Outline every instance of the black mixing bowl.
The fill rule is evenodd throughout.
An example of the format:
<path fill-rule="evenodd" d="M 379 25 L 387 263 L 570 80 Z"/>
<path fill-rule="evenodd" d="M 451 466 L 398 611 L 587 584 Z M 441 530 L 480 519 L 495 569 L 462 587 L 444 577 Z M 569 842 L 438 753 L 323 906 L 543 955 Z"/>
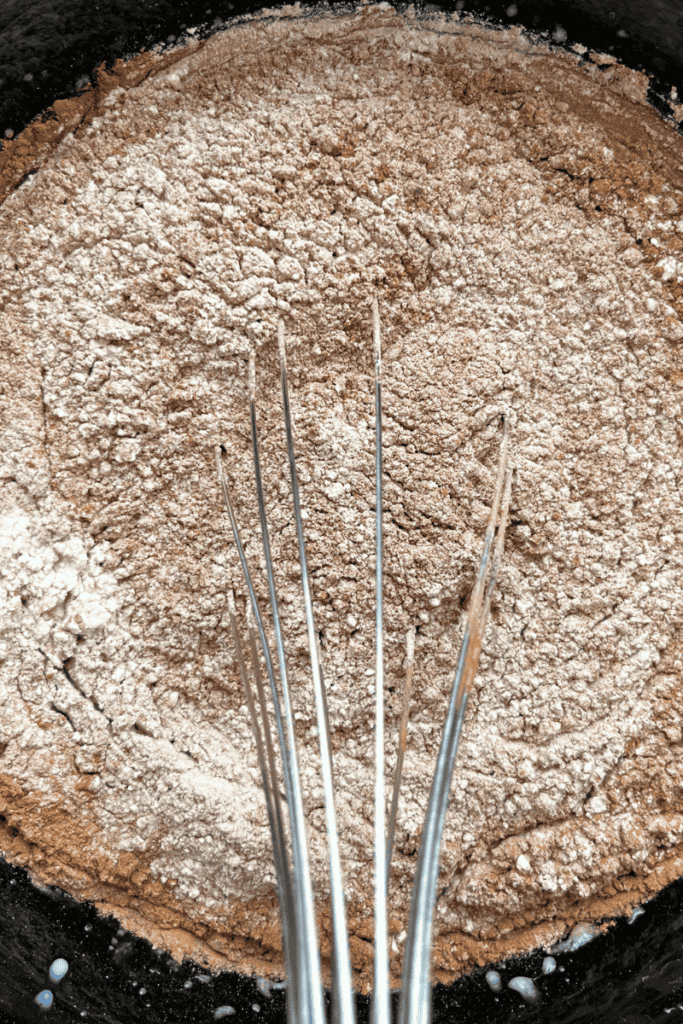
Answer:
<path fill-rule="evenodd" d="M 126 1024 L 136 1021 L 190 1024 L 213 1021 L 218 1007 L 233 1006 L 238 1024 L 282 1022 L 286 1019 L 283 992 L 264 993 L 254 980 L 231 974 L 211 977 L 189 961 L 180 966 L 145 942 L 124 932 L 113 918 L 100 918 L 91 906 L 80 904 L 58 889 L 37 889 L 24 871 L 6 864 L 0 854 L 0 1020 Z M 540 1006 L 527 1005 L 507 989 L 494 998 L 480 970 L 448 987 L 435 987 L 433 1024 L 496 1024 L 508 1021 L 595 1024 L 683 1024 L 683 878 L 660 893 L 631 924 L 626 919 L 576 953 L 558 956 L 558 970 L 542 980 L 543 1000 Z M 209 35 L 216 23 L 264 6 L 250 0 L 207 0 L 200 4 L 187 0 L 0 0 L 0 141 L 20 132 L 35 116 L 58 99 L 74 96 L 92 80 L 97 67 L 161 42 L 173 46 L 188 27 L 201 26 L 200 35 Z M 427 11 L 456 10 L 501 23 L 517 23 L 569 46 L 576 42 L 613 55 L 623 63 L 650 73 L 650 101 L 666 115 L 666 100 L 673 86 L 683 93 L 683 1 L 674 0 L 453 0 L 427 4 Z M 542 952 L 509 962 L 502 973 L 505 981 L 516 975 L 540 976 Z M 71 969 L 58 985 L 49 981 L 48 968 L 56 957 L 66 957 Z M 36 994 L 49 987 L 56 993 L 49 1011 L 35 1004 Z M 359 1021 L 368 1020 L 368 1002 L 360 999 Z"/>

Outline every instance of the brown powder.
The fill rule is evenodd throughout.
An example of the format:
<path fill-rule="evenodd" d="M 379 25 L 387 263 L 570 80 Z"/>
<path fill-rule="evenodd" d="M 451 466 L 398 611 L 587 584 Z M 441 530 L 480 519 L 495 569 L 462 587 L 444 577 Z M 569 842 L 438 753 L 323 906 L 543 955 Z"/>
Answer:
<path fill-rule="evenodd" d="M 0 203 L 16 187 L 39 169 L 66 135 L 71 134 L 78 138 L 91 122 L 94 116 L 101 112 L 108 96 L 115 90 L 136 87 L 146 79 L 185 58 L 187 53 L 202 49 L 202 42 L 194 42 L 186 47 L 166 53 L 147 51 L 125 62 L 119 58 L 109 71 L 103 65 L 95 70 L 96 86 L 89 85 L 72 98 L 59 100 L 28 125 L 16 139 L 0 141 Z"/>
<path fill-rule="evenodd" d="M 274 346 L 276 317 L 287 320 L 297 444 L 318 627 L 323 634 L 354 961 L 360 988 L 370 984 L 373 553 L 370 295 L 379 288 L 385 337 L 388 730 L 398 732 L 405 630 L 418 624 L 414 700 L 391 894 L 392 972 L 398 980 L 416 846 L 495 472 L 501 411 L 511 415 L 516 476 L 509 541 L 454 779 L 435 936 L 435 973 L 439 979 L 553 940 L 575 922 L 620 914 L 681 873 L 680 669 L 680 359 L 681 141 L 645 104 L 645 78 L 596 56 L 590 64 L 535 45 L 516 32 L 492 33 L 442 19 L 420 26 L 383 5 L 344 19 L 255 21 L 223 34 L 132 88 L 106 95 L 76 139 L 69 135 L 1 210 L 0 315 L 9 346 L 3 359 L 3 616 L 2 849 L 36 876 L 96 902 L 157 944 L 211 964 L 277 972 L 282 967 L 269 841 L 252 744 L 225 615 L 227 587 L 245 595 L 212 468 L 212 445 L 225 443 L 248 555 L 260 567 L 245 397 L 246 359 L 256 349 L 266 486 L 295 691 L 314 872 L 324 901 L 324 826 Z M 323 954 L 330 942 L 322 912 Z"/>

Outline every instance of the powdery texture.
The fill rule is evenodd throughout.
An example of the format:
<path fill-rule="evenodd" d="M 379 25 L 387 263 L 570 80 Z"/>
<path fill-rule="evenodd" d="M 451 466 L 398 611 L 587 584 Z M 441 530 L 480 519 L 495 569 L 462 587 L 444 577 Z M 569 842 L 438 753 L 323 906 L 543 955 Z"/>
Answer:
<path fill-rule="evenodd" d="M 407 629 L 417 624 L 415 684 L 391 891 L 392 974 L 397 980 L 421 823 L 492 492 L 503 410 L 510 415 L 516 476 L 506 550 L 457 765 L 444 845 L 435 939 L 435 975 L 444 981 L 473 965 L 555 940 L 577 921 L 621 913 L 682 871 L 680 640 L 681 615 L 680 258 L 682 226 L 681 141 L 644 106 L 642 78 L 615 66 L 551 54 L 514 32 L 490 34 L 454 21 L 417 25 L 382 6 L 343 19 L 255 21 L 226 32 L 136 88 L 111 92 L 90 127 L 64 139 L 41 171 L 11 196 L 0 211 L 3 416 L 1 774 L 4 851 L 35 874 L 97 903 L 178 956 L 277 973 L 281 960 L 270 843 L 255 756 L 230 638 L 225 591 L 232 586 L 244 614 L 244 589 L 215 478 L 213 445 L 224 443 L 246 547 L 265 601 L 245 398 L 248 353 L 255 349 L 266 492 L 292 678 L 316 885 L 325 901 L 325 829 L 277 371 L 275 321 L 285 318 L 308 551 L 327 682 L 356 981 L 366 989 L 371 979 L 372 713 L 374 462 L 370 296 L 379 289 L 384 339 L 388 780 L 395 761 Z M 328 917 L 322 906 L 323 953 L 329 953 Z"/>

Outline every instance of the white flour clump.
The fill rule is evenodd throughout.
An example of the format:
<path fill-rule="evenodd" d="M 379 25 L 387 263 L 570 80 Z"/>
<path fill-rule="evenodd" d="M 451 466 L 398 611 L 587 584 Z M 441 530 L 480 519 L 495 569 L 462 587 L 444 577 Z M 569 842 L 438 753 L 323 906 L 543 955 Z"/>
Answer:
<path fill-rule="evenodd" d="M 663 713 L 682 663 L 674 641 L 681 624 L 680 397 L 671 367 L 671 340 L 681 336 L 677 315 L 620 219 L 549 198 L 544 170 L 519 153 L 516 119 L 444 92 L 444 68 L 467 58 L 473 75 L 484 61 L 532 75 L 539 59 L 516 41 L 422 31 L 385 10 L 347 19 L 246 26 L 216 37 L 168 71 L 118 95 L 79 138 L 66 137 L 47 165 L 0 210 L 0 320 L 12 347 L 0 370 L 4 393 L 3 490 L 0 810 L 19 831 L 6 849 L 35 873 L 111 909 L 173 952 L 264 971 L 279 963 L 277 904 L 260 780 L 225 613 L 229 587 L 244 609 L 244 590 L 213 470 L 213 444 L 224 443 L 248 557 L 261 566 L 245 394 L 247 354 L 255 349 L 266 491 L 293 677 L 315 875 L 325 884 L 325 831 L 276 364 L 275 321 L 285 316 L 307 540 L 329 695 L 347 891 L 360 985 L 368 982 L 372 807 L 373 469 L 370 298 L 377 288 L 385 327 L 386 615 L 390 736 L 398 732 L 406 629 L 417 626 L 415 691 L 391 893 L 393 935 L 404 928 L 424 807 L 492 491 L 503 410 L 511 417 L 516 476 L 506 553 L 459 756 L 444 847 L 436 964 L 444 975 L 553 938 L 624 889 L 621 876 L 649 877 L 679 856 L 683 819 L 675 810 L 680 727 Z M 635 755 L 649 757 L 647 782 L 634 782 Z"/>

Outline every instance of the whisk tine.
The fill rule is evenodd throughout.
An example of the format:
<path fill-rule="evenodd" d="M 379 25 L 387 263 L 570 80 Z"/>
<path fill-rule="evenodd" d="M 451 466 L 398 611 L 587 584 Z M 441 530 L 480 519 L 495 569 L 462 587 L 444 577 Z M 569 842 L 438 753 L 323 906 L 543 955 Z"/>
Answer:
<path fill-rule="evenodd" d="M 219 477 L 264 657 L 275 715 L 279 746 L 282 759 L 289 815 L 293 871 L 293 919 L 287 924 L 287 934 L 292 936 L 290 958 L 295 971 L 290 977 L 295 990 L 291 999 L 296 1024 L 325 1024 L 315 924 L 313 912 L 308 859 L 305 849 L 305 837 L 293 722 L 285 669 L 282 661 L 283 702 L 285 706 L 286 732 L 276 685 L 273 661 L 240 535 L 222 463 L 221 452 L 217 449 L 216 458 Z M 265 517 L 262 486 L 255 430 L 256 426 L 254 405 L 251 401 L 252 438 L 254 442 L 257 486 L 262 524 Z M 266 543 L 266 561 L 269 566 L 270 552 Z M 272 582 L 272 566 L 270 566 L 269 588 Z M 305 879 L 308 878 L 308 894 L 305 893 Z M 311 965 L 311 947 L 316 955 Z M 296 798 L 298 790 L 298 810 Z"/>
<path fill-rule="evenodd" d="M 403 706 L 399 737 L 399 742 L 387 836 L 386 865 L 387 880 L 389 876 L 396 825 L 397 814 L 404 759 L 407 743 L 407 736 L 413 680 L 415 639 L 415 628 L 411 627 L 407 635 L 406 641 L 407 653 L 406 678 L 403 696 Z"/>
<path fill-rule="evenodd" d="M 502 556 L 511 496 L 513 472 L 512 467 L 507 467 L 504 483 L 499 524 L 489 581 L 486 592 L 485 601 L 481 614 L 481 627 L 483 632 L 490 607 L 493 589 Z"/>
<path fill-rule="evenodd" d="M 250 639 L 252 666 L 255 675 L 261 716 L 263 723 L 263 734 L 260 726 L 249 678 L 237 621 L 233 593 L 228 592 L 228 610 L 232 634 L 244 691 L 255 739 L 265 798 L 273 849 L 273 856 L 278 886 L 278 894 L 281 910 L 283 952 L 288 971 L 297 969 L 292 959 L 293 953 L 291 927 L 293 916 L 292 887 L 278 787 L 274 755 L 262 681 L 256 655 L 253 630 L 249 622 L 248 627 Z M 290 1004 L 290 1014 L 293 1020 L 295 1011 L 293 990 L 287 994 Z"/>
<path fill-rule="evenodd" d="M 375 914 L 375 950 L 373 1002 L 373 1024 L 390 1024 L 388 953 L 387 879 L 386 856 L 384 770 L 384 656 L 383 617 L 383 541 L 382 518 L 383 495 L 382 478 L 382 403 L 381 380 L 381 334 L 378 301 L 376 294 L 372 301 L 375 390 L 375 442 L 376 446 L 375 471 L 376 533 L 376 625 L 375 720 L 375 820 L 374 824 Z"/>
<path fill-rule="evenodd" d="M 249 356 L 248 367 L 248 388 L 249 400 L 251 405 L 255 404 L 256 394 L 256 381 L 255 358 L 254 352 L 252 351 Z"/>
<path fill-rule="evenodd" d="M 221 449 L 216 446 L 216 468 L 234 540 L 252 608 L 261 640 L 275 716 L 275 723 L 284 765 L 285 761 L 285 735 L 279 699 L 272 668 L 272 662 L 259 609 L 237 520 L 232 504 L 223 466 Z M 282 909 L 283 947 L 286 968 L 293 978 L 299 975 L 299 950 L 296 935 L 296 909 L 293 896 L 293 889 L 287 849 L 284 850 L 286 868 L 283 889 Z M 304 1019 L 300 1005 L 300 994 L 296 986 L 288 986 L 288 1009 L 295 1024 L 302 1024 Z M 280 811 L 280 800 L 276 796 L 275 805 Z M 285 787 L 288 787 L 287 768 L 285 774 Z M 271 771 L 274 787 L 278 784 Z"/>
<path fill-rule="evenodd" d="M 470 603 L 468 622 L 470 626 L 474 624 L 476 612 L 480 607 L 487 573 L 490 550 L 494 537 L 501 499 L 502 498 L 506 475 L 508 471 L 507 462 L 507 457 L 509 442 L 509 419 L 505 417 L 503 427 L 503 437 L 501 445 L 494 495 L 486 531 L 483 550 L 478 574 Z"/>
<path fill-rule="evenodd" d="M 249 640 L 249 647 L 252 669 L 256 683 L 257 693 L 261 715 L 264 725 L 264 735 L 271 777 L 274 781 L 274 787 L 276 806 L 281 809 L 281 800 L 279 788 L 277 784 L 277 772 L 269 718 L 268 716 L 266 696 L 258 655 L 255 625 L 251 608 L 247 604 L 247 625 Z M 281 832 L 284 836 L 284 828 Z"/>
<path fill-rule="evenodd" d="M 257 691 L 261 716 L 264 726 L 264 735 L 273 788 L 277 831 L 277 841 L 281 849 L 280 856 L 285 866 L 283 890 L 284 896 L 279 899 L 286 907 L 286 916 L 282 914 L 283 952 L 287 977 L 297 977 L 299 950 L 292 931 L 296 921 L 296 917 L 292 883 L 282 811 L 282 799 L 279 787 L 270 723 L 268 715 L 266 697 L 259 661 L 255 626 L 251 608 L 247 603 L 247 623 L 250 655 Z M 302 1018 L 298 1003 L 297 985 L 287 985 L 288 1020 L 299 1022 Z"/>
<path fill-rule="evenodd" d="M 258 761 L 262 779 L 267 809 L 274 841 L 277 833 L 282 833 L 275 821 L 275 807 L 277 800 L 277 778 L 267 734 L 268 722 L 261 703 L 261 710 L 266 736 L 265 744 L 257 713 L 252 689 L 249 680 L 245 658 L 236 617 L 236 611 L 233 594 L 228 593 L 228 611 L 232 635 L 238 662 L 239 669 L 256 744 Z M 274 852 L 278 855 L 280 848 L 279 841 Z M 265 746 L 269 747 L 266 761 Z"/>
<path fill-rule="evenodd" d="M 325 1024 L 325 1020 L 315 914 L 306 835 L 304 812 L 296 747 L 296 738 L 290 696 L 285 653 L 272 562 L 261 471 L 255 404 L 255 377 L 250 366 L 251 387 L 250 408 L 251 431 L 258 504 L 272 618 L 283 700 L 287 743 L 283 751 L 286 766 L 285 777 L 290 782 L 287 790 L 294 879 L 294 895 L 297 919 L 296 939 L 299 970 L 298 984 L 300 993 L 300 1006 L 304 1021 L 313 1024 Z M 265 642 L 265 634 L 259 625 L 262 646 Z"/>
<path fill-rule="evenodd" d="M 406 943 L 402 990 L 399 1005 L 399 1024 L 428 1024 L 431 1016 L 430 975 L 431 959 L 430 951 L 432 926 L 438 876 L 439 854 L 453 769 L 468 700 L 470 687 L 476 671 L 489 605 L 492 582 L 485 596 L 492 545 L 503 495 L 504 515 L 508 513 L 511 476 L 507 463 L 509 429 L 506 418 L 494 496 L 478 573 L 471 600 L 445 725 L 439 750 L 424 824 L 413 889 L 409 927 Z M 503 527 L 501 523 L 496 553 L 501 554 Z"/>
<path fill-rule="evenodd" d="M 492 593 L 503 550 L 505 532 L 511 494 L 512 476 L 512 468 L 507 468 L 505 475 L 503 493 L 501 504 L 501 516 L 485 592 L 478 615 L 474 624 L 472 634 L 473 636 L 468 663 L 468 674 L 465 684 L 469 690 L 476 671 L 491 603 Z"/>
<path fill-rule="evenodd" d="M 333 1006 L 335 1023 L 354 1024 L 355 1012 L 347 931 L 338 833 L 335 806 L 329 720 L 320 664 L 317 632 L 315 627 L 302 521 L 287 381 L 284 323 L 281 319 L 278 324 L 278 341 L 286 435 L 302 581 L 320 748 L 328 843 L 331 889 L 333 954 Z"/>

